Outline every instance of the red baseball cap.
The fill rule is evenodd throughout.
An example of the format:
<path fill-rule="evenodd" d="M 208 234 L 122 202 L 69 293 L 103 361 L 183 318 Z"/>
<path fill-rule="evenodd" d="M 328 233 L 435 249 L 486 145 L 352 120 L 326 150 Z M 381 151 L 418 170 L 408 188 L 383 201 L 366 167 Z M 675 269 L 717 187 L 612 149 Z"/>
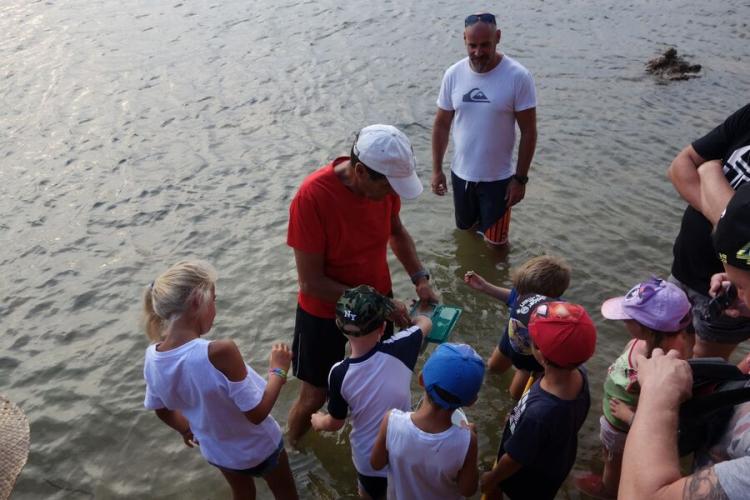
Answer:
<path fill-rule="evenodd" d="M 587 312 L 582 306 L 567 302 L 555 301 L 541 304 L 533 311 L 528 327 L 530 335 L 537 348 L 547 360 L 561 367 L 575 367 L 587 361 L 594 354 L 596 341 L 596 328 Z"/>

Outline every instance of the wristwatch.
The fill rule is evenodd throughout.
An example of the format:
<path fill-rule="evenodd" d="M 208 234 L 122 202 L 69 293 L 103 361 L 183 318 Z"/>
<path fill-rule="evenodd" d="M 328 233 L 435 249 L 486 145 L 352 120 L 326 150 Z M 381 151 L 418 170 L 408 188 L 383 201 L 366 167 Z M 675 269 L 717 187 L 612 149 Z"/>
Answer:
<path fill-rule="evenodd" d="M 519 184 L 524 185 L 528 182 L 529 179 L 528 176 L 515 174 L 511 177 L 516 180 Z"/>
<path fill-rule="evenodd" d="M 418 281 L 423 277 L 429 280 L 430 276 L 428 271 L 423 268 L 421 268 L 413 274 L 411 276 L 411 280 L 414 285 L 417 285 Z"/>

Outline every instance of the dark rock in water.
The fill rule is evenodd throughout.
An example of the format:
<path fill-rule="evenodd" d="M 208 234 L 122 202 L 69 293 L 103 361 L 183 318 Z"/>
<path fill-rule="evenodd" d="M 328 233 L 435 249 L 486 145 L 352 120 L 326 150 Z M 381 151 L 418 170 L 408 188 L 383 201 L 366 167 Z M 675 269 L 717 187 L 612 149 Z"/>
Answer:
<path fill-rule="evenodd" d="M 665 80 L 685 80 L 692 77 L 696 77 L 701 70 L 701 65 L 688 63 L 685 59 L 678 55 L 676 49 L 670 47 L 664 54 L 649 61 L 646 65 L 646 71 L 656 76 Z"/>

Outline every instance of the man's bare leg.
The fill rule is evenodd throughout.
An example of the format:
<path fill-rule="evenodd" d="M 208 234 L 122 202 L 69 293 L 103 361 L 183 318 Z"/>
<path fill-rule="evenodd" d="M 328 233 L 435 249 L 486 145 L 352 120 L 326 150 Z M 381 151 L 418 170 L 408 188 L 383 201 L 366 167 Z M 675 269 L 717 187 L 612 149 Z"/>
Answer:
<path fill-rule="evenodd" d="M 326 388 L 322 387 L 316 387 L 306 382 L 302 381 L 300 393 L 291 408 L 288 415 L 288 423 L 289 427 L 288 436 L 289 441 L 292 446 L 297 446 L 298 442 L 311 427 L 310 419 L 312 414 L 318 410 L 325 404 L 327 392 Z"/>

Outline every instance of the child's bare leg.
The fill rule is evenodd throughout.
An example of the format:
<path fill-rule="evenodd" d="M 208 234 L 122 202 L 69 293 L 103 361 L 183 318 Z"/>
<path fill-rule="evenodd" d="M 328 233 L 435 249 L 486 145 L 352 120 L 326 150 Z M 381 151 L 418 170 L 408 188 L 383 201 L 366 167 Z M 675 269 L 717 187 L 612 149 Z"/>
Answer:
<path fill-rule="evenodd" d="M 493 351 L 488 362 L 488 367 L 490 371 L 497 374 L 501 374 L 508 370 L 512 363 L 511 359 L 507 357 L 501 352 L 496 345 Z"/>
<path fill-rule="evenodd" d="M 271 490 L 276 500 L 298 500 L 298 495 L 289 463 L 286 451 L 282 450 L 279 456 L 279 463 L 275 468 L 263 477 Z"/>
<path fill-rule="evenodd" d="M 619 453 L 611 453 L 604 449 L 604 467 L 602 475 L 602 483 L 604 492 L 606 496 L 613 498 L 617 497 L 622 465 L 623 454 Z"/>
<path fill-rule="evenodd" d="M 530 372 L 525 370 L 516 370 L 510 385 L 509 391 L 512 398 L 516 401 L 520 399 L 522 395 L 530 376 Z"/>
<path fill-rule="evenodd" d="M 256 496 L 256 491 L 253 478 L 250 476 L 228 471 L 220 468 L 220 470 L 230 485 L 232 492 L 232 500 L 255 500 Z"/>

